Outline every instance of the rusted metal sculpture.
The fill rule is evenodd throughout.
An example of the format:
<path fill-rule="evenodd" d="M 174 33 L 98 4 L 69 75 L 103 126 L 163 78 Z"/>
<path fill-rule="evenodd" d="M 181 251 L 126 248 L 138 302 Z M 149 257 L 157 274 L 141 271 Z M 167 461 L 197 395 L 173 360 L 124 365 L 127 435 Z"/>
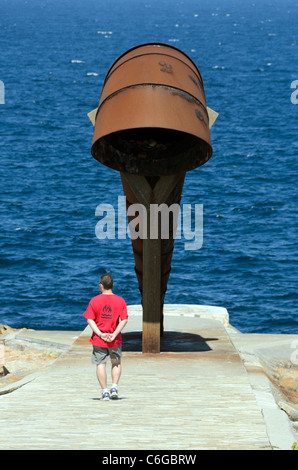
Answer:
<path fill-rule="evenodd" d="M 201 74 L 193 61 L 179 49 L 169 45 L 157 43 L 150 43 L 137 46 L 127 51 L 116 60 L 106 75 L 99 104 L 94 117 L 94 132 L 91 150 L 92 156 L 101 163 L 120 172 L 128 209 L 131 204 L 140 203 L 146 208 L 147 228 L 145 235 L 132 240 L 135 263 L 135 268 L 142 300 L 143 312 L 143 353 L 158 353 L 160 349 L 160 337 L 163 331 L 163 304 L 171 267 L 176 219 L 172 218 L 168 239 L 162 239 L 159 232 L 156 238 L 150 238 L 150 212 L 152 205 L 165 203 L 169 206 L 174 203 L 180 203 L 185 173 L 206 163 L 212 154 L 209 117 Z"/>

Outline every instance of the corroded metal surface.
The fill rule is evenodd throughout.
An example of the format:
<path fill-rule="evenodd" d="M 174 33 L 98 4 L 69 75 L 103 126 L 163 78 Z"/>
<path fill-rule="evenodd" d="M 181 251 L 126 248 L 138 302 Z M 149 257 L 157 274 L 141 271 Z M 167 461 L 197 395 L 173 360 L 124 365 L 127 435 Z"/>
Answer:
<path fill-rule="evenodd" d="M 212 156 L 209 122 L 203 83 L 199 70 L 189 57 L 174 47 L 161 44 L 145 44 L 132 49 L 116 60 L 106 76 L 97 112 L 91 152 L 96 159 L 105 165 L 120 171 L 151 176 L 174 174 L 178 172 L 191 170 L 205 163 Z"/>
<path fill-rule="evenodd" d="M 108 71 L 106 76 L 105 83 L 112 73 L 121 65 L 125 62 L 132 59 L 136 57 L 147 55 L 153 53 L 157 54 L 164 55 L 171 58 L 175 57 L 185 63 L 190 69 L 193 73 L 197 74 L 201 82 L 203 83 L 202 78 L 197 66 L 194 62 L 189 56 L 171 44 L 155 43 L 148 43 L 135 46 L 125 52 L 116 59 Z"/>

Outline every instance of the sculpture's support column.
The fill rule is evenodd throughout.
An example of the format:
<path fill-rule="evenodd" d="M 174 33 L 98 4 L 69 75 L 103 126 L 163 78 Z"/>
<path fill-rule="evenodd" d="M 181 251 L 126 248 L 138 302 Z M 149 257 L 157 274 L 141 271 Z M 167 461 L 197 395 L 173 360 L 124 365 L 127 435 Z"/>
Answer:
<path fill-rule="evenodd" d="M 145 228 L 143 236 L 143 252 L 142 257 L 143 267 L 142 290 L 143 320 L 143 332 L 142 345 L 143 353 L 160 353 L 160 337 L 162 328 L 161 295 L 161 222 L 154 216 L 152 218 L 153 205 L 159 205 L 166 202 L 169 196 L 177 184 L 181 179 L 181 174 L 176 175 L 160 176 L 152 189 L 147 178 L 143 176 L 121 173 L 124 188 L 126 183 L 128 184 L 138 202 L 146 208 L 146 221 L 142 221 Z M 174 226 L 177 220 L 174 220 Z"/>
<path fill-rule="evenodd" d="M 161 320 L 160 315 L 161 275 L 161 242 L 160 238 L 153 240 L 146 238 L 143 243 L 143 318 L 143 325 L 142 348 L 143 353 L 160 353 L 160 331 L 161 327 L 160 322 Z M 150 218 L 149 209 L 147 216 L 148 223 L 147 228 L 148 232 L 150 229 Z"/>

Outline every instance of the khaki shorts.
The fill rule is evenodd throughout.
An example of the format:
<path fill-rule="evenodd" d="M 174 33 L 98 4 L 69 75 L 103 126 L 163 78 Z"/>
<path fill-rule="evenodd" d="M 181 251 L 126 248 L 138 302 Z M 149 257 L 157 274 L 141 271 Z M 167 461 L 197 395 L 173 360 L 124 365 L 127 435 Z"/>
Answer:
<path fill-rule="evenodd" d="M 119 364 L 121 362 L 122 350 L 122 344 L 121 344 L 117 347 L 111 348 L 107 348 L 96 346 L 93 345 L 92 362 L 92 363 L 97 365 L 108 362 L 109 357 L 114 363 L 115 359 Z"/>

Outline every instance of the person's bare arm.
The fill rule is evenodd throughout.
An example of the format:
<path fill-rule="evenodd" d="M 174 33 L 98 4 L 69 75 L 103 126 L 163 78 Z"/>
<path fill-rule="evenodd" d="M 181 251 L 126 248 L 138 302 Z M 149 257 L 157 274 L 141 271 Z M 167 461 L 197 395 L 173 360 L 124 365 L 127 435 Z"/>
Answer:
<path fill-rule="evenodd" d="M 97 326 L 94 320 L 90 319 L 87 319 L 87 322 L 88 324 L 91 328 L 95 334 L 105 341 L 107 341 L 109 335 L 106 333 L 101 332 Z"/>
<path fill-rule="evenodd" d="M 110 342 L 114 341 L 117 336 L 122 330 L 124 328 L 128 321 L 128 319 L 125 319 L 120 321 L 117 327 L 113 333 L 109 334 L 107 341 Z"/>

